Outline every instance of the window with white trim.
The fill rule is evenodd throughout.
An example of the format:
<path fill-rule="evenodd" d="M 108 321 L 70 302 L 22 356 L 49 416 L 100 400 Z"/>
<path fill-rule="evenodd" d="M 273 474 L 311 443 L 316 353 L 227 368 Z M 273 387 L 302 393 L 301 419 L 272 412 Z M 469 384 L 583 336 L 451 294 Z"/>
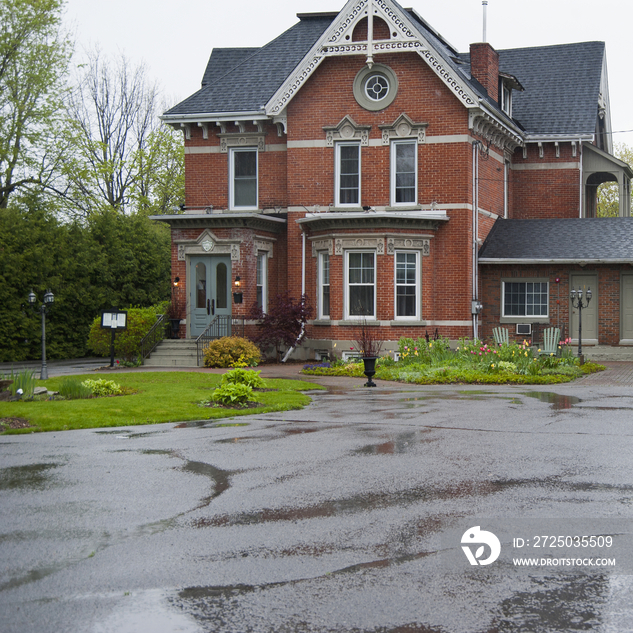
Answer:
<path fill-rule="evenodd" d="M 258 252 L 257 256 L 256 277 L 256 302 L 258 307 L 265 313 L 267 309 L 267 262 L 268 256 L 266 252 Z"/>
<path fill-rule="evenodd" d="M 503 111 L 510 116 L 512 115 L 512 90 L 506 81 L 502 81 L 501 90 L 501 107 Z"/>
<path fill-rule="evenodd" d="M 395 301 L 396 305 L 395 310 L 395 319 L 417 319 L 419 316 L 418 312 L 419 300 L 419 252 L 413 252 L 397 251 L 395 254 L 395 290 L 396 294 Z"/>
<path fill-rule="evenodd" d="M 526 317 L 530 316 L 547 317 L 549 304 L 549 282 L 503 282 L 503 297 L 502 316 L 507 317 L 513 316 Z"/>
<path fill-rule="evenodd" d="M 376 255 L 375 251 L 368 252 L 364 251 L 346 251 L 345 258 L 346 273 L 345 278 L 346 318 L 354 319 L 371 318 L 376 318 Z"/>
<path fill-rule="evenodd" d="M 417 204 L 417 144 L 415 140 L 403 140 L 401 141 L 393 141 L 391 148 L 391 202 L 392 206 Z"/>
<path fill-rule="evenodd" d="M 256 148 L 230 148 L 229 153 L 229 204 L 231 209 L 257 210 L 258 206 L 258 153 Z"/>
<path fill-rule="evenodd" d="M 336 162 L 335 175 L 336 181 L 335 190 L 335 203 L 337 207 L 343 207 L 348 206 L 359 207 L 361 198 L 360 175 L 360 162 L 361 156 L 359 143 L 343 143 L 336 143 Z"/>
<path fill-rule="evenodd" d="M 329 254 L 327 251 L 318 253 L 318 319 L 330 319 L 330 282 L 329 259 Z"/>

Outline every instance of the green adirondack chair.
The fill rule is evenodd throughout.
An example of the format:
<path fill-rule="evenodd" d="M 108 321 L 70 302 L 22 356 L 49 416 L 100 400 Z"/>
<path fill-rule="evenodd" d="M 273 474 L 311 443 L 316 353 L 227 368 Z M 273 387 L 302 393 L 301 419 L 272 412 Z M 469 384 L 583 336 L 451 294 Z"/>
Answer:
<path fill-rule="evenodd" d="M 560 328 L 545 328 L 544 333 L 543 345 L 539 351 L 539 355 L 558 355 L 558 347 L 560 340 Z"/>
<path fill-rule="evenodd" d="M 507 344 L 509 343 L 509 330 L 506 328 L 499 327 L 493 329 L 493 334 L 494 340 L 496 345 L 500 345 L 504 343 Z"/>

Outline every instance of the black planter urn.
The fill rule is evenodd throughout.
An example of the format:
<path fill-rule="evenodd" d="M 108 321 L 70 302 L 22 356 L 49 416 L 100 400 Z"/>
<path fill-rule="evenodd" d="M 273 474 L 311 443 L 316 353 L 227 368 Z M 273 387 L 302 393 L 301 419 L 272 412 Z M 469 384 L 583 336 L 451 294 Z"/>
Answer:
<path fill-rule="evenodd" d="M 376 362 L 378 357 L 363 357 L 364 369 L 364 373 L 368 380 L 364 386 L 369 387 L 377 387 L 376 383 L 374 383 L 372 379 L 376 372 Z"/>
<path fill-rule="evenodd" d="M 171 338 L 174 339 L 178 338 L 178 334 L 180 326 L 180 323 L 181 319 L 171 319 L 170 317 Z"/>

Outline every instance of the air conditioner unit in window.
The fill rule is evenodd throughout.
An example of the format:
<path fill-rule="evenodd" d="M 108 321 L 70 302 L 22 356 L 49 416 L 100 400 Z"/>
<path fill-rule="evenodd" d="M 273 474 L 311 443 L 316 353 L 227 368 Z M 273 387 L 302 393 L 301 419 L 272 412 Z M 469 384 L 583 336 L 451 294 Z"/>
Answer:
<path fill-rule="evenodd" d="M 531 335 L 532 331 L 532 327 L 531 324 L 527 323 L 522 323 L 524 324 L 516 324 L 516 334 L 521 335 Z"/>

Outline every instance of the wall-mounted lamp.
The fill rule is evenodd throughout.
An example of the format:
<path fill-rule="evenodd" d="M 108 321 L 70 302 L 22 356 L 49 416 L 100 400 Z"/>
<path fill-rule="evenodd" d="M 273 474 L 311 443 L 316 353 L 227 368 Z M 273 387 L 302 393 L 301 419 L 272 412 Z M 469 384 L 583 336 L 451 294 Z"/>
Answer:
<path fill-rule="evenodd" d="M 234 304 L 239 304 L 243 303 L 243 294 L 241 291 L 241 279 L 238 274 L 235 278 L 234 285 L 236 290 L 233 294 L 233 298 Z"/>
<path fill-rule="evenodd" d="M 173 285 L 176 289 L 179 285 L 180 279 L 177 275 L 177 277 L 175 277 L 173 284 Z"/>

